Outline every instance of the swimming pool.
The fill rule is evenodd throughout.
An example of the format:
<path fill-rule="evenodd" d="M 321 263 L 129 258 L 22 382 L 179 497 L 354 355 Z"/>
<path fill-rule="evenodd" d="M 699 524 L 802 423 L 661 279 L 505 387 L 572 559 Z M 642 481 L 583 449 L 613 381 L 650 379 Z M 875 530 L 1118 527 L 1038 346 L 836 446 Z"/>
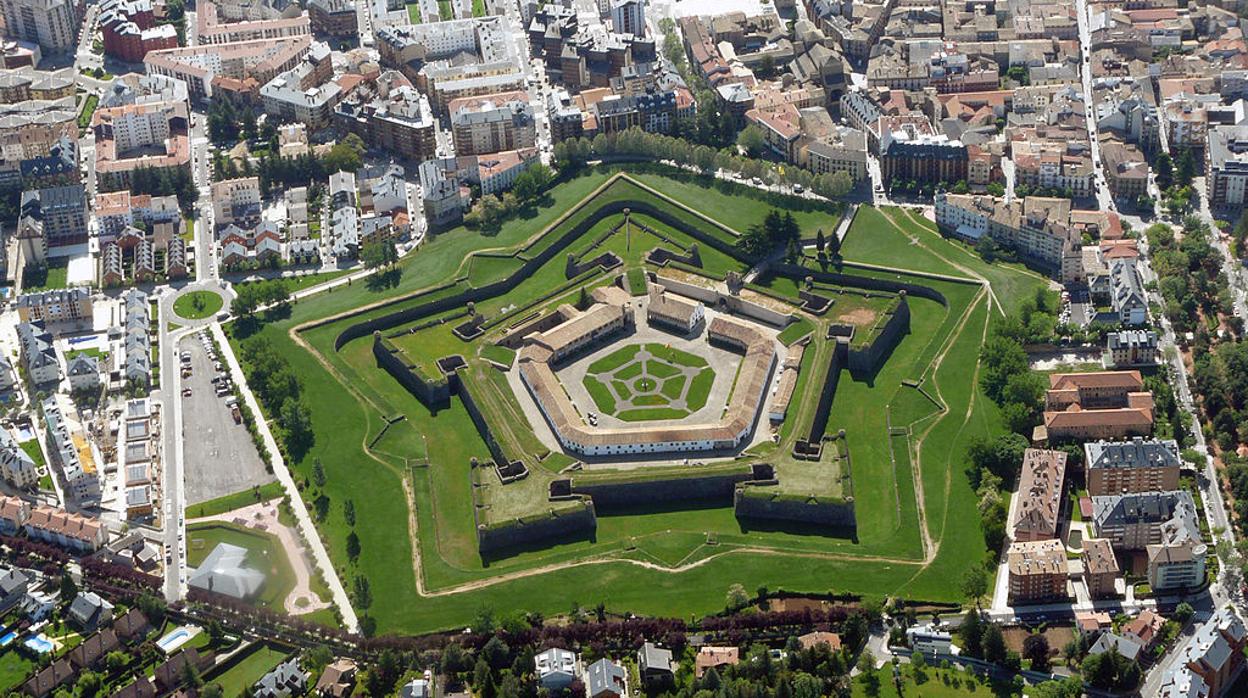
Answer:
<path fill-rule="evenodd" d="M 51 652 L 54 648 L 53 642 L 41 633 L 27 637 L 23 643 L 25 647 L 39 654 L 46 654 Z"/>
<path fill-rule="evenodd" d="M 193 626 L 181 626 L 171 631 L 156 641 L 157 646 L 166 654 L 171 654 L 195 636 L 200 632 L 200 628 Z"/>
<path fill-rule="evenodd" d="M 5 647 L 12 643 L 17 636 L 17 631 L 9 631 L 0 637 L 0 647 Z"/>

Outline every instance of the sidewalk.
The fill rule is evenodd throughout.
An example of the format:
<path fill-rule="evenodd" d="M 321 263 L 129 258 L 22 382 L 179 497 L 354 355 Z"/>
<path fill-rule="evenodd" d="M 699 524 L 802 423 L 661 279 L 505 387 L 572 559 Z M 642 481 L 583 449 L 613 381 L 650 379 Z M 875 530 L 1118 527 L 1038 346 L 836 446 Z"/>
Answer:
<path fill-rule="evenodd" d="M 259 405 L 245 378 L 241 368 L 225 335 L 218 323 L 212 323 L 212 331 L 229 366 L 231 378 L 239 389 L 245 402 L 254 415 L 258 430 L 271 456 L 274 473 L 286 492 L 290 495 L 291 505 L 303 537 L 307 541 L 315 563 L 329 587 L 347 630 L 354 633 L 359 633 L 359 622 L 346 592 L 307 510 L 304 502 L 296 487 L 292 476 L 262 413 Z"/>

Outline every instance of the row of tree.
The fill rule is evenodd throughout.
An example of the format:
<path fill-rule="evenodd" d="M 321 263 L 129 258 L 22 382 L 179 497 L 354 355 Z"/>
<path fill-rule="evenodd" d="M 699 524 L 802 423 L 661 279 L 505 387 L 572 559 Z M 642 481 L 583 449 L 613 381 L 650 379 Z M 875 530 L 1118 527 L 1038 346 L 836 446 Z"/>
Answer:
<path fill-rule="evenodd" d="M 198 198 L 199 193 L 189 169 L 179 168 L 153 168 L 144 166 L 136 169 L 131 173 L 129 189 L 132 193 L 159 196 L 173 195 L 177 197 L 179 206 L 184 213 L 192 211 L 194 205 Z"/>
<path fill-rule="evenodd" d="M 559 169 L 576 168 L 595 158 L 628 157 L 673 162 L 680 166 L 692 165 L 705 172 L 718 171 L 737 173 L 748 178 L 760 178 L 768 183 L 790 186 L 799 185 L 829 199 L 843 199 L 856 184 L 845 171 L 817 175 L 810 171 L 793 165 L 782 165 L 758 159 L 738 156 L 728 149 L 720 149 L 681 137 L 650 133 L 635 127 L 624 131 L 608 134 L 599 134 L 592 139 L 582 138 L 568 139 L 555 144 L 554 156 Z"/>
<path fill-rule="evenodd" d="M 781 247 L 785 248 L 786 255 L 792 262 L 800 255 L 800 227 L 791 212 L 787 211 L 783 213 L 776 209 L 770 209 L 762 222 L 749 225 L 735 243 L 738 250 L 748 257 L 758 259 L 766 256 L 774 250 Z"/>
<path fill-rule="evenodd" d="M 240 354 L 248 382 L 269 414 L 279 426 L 283 445 L 294 461 L 300 460 L 314 442 L 310 411 L 302 397 L 303 384 L 286 357 L 275 349 L 266 337 L 256 336 L 244 341 L 240 347 Z"/>

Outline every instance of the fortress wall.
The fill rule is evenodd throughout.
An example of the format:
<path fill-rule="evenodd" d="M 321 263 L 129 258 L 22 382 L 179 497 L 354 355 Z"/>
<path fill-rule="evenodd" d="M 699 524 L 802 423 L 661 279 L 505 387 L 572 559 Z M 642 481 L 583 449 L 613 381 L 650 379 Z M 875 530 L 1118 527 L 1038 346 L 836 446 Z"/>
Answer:
<path fill-rule="evenodd" d="M 740 517 L 776 520 L 850 528 L 857 527 L 853 499 L 813 498 L 769 492 L 765 486 L 757 487 L 743 485 L 736 488 L 734 502 L 736 515 Z"/>
<path fill-rule="evenodd" d="M 847 366 L 853 374 L 871 374 L 881 365 L 909 330 L 910 324 L 910 312 L 907 299 L 903 295 L 891 313 L 885 325 L 871 344 L 861 349 L 849 349 Z"/>
<path fill-rule="evenodd" d="M 848 352 L 848 342 L 838 340 L 833 350 L 811 427 L 807 440 L 812 443 L 817 443 L 823 438 L 842 369 L 847 362 Z"/>
<path fill-rule="evenodd" d="M 451 376 L 452 387 L 463 403 L 478 432 L 486 444 L 496 464 L 505 464 L 511 461 L 495 437 L 487 421 L 475 401 L 469 388 L 469 382 L 461 379 L 460 375 L 457 373 Z"/>
<path fill-rule="evenodd" d="M 775 273 L 796 278 L 811 277 L 814 281 L 871 290 L 897 292 L 904 290 L 910 295 L 934 301 L 947 306 L 947 300 L 942 293 L 932 288 L 915 283 L 896 281 L 843 272 L 823 272 L 788 263 L 782 263 L 772 266 Z M 842 262 L 841 269 L 853 270 L 857 265 L 850 262 Z M 977 281 L 967 280 L 963 283 L 979 285 Z M 957 278 L 947 280 L 957 284 Z"/>
<path fill-rule="evenodd" d="M 373 354 L 379 365 L 402 385 L 416 396 L 428 407 L 444 407 L 450 404 L 451 386 L 445 377 L 429 378 L 423 377 L 412 367 L 403 360 L 401 352 L 388 340 L 383 338 L 379 333 L 374 335 Z"/>
<path fill-rule="evenodd" d="M 674 473 L 670 478 L 659 478 L 628 482 L 606 482 L 580 481 L 574 476 L 572 480 L 572 492 L 590 496 L 597 507 L 633 505 L 654 502 L 665 502 L 685 500 L 722 498 L 726 504 L 732 497 L 736 484 L 751 479 L 752 472 L 749 466 L 743 466 L 739 471 L 703 476 L 686 476 Z"/>
<path fill-rule="evenodd" d="M 573 536 L 583 534 L 592 536 L 596 529 L 596 514 L 592 501 L 584 500 L 583 505 L 568 511 L 549 510 L 543 513 L 509 521 L 490 524 L 479 524 L 477 528 L 478 548 L 481 553 L 496 551 L 513 546 L 537 542 L 552 538 Z"/>

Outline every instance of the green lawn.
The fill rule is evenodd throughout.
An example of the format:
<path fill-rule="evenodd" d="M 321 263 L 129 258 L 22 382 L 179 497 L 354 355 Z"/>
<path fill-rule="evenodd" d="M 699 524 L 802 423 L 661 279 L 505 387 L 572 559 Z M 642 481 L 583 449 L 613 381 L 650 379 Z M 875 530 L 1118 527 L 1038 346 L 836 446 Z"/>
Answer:
<path fill-rule="evenodd" d="M 219 543 L 228 543 L 248 549 L 246 565 L 264 573 L 266 578 L 254 603 L 280 611 L 287 596 L 295 584 L 294 572 L 279 541 L 271 534 L 222 522 L 211 522 L 187 526 L 188 553 L 188 565 L 193 568 L 198 566 Z"/>
<path fill-rule="evenodd" d="M 714 382 L 715 375 L 714 371 L 709 369 L 700 372 L 694 376 L 686 396 L 686 400 L 692 409 L 699 409 L 705 405 Z"/>
<path fill-rule="evenodd" d="M 503 365 L 509 366 L 514 362 L 516 354 L 514 350 L 506 347 L 494 344 L 486 344 L 482 346 L 480 353 L 482 357 Z"/>
<path fill-rule="evenodd" d="M 324 464 L 331 515 L 319 528 L 344 580 L 361 573 L 372 581 L 373 615 L 381 631 L 417 632 L 461 626 L 485 606 L 503 612 L 522 607 L 549 614 L 565 611 L 570 600 L 640 613 L 684 616 L 718 610 L 729 584 L 825 592 L 892 593 L 933 601 L 960 600 L 957 579 L 984 554 L 973 493 L 963 477 L 967 441 L 974 435 L 999 433 L 1000 416 L 973 379 L 983 333 L 1001 314 L 980 298 L 978 285 L 930 282 L 950 299 L 948 306 L 911 297 L 912 328 L 870 384 L 841 377 L 828 430 L 847 427 L 859 519 L 858 540 L 749 528 L 736 519 L 731 507 L 600 514 L 595 540 L 571 540 L 484 563 L 477 552 L 468 461 L 489 454 L 459 399 L 434 414 L 375 365 L 369 338 L 352 341 L 335 352 L 333 339 L 346 324 L 396 309 L 372 310 L 361 307 L 378 299 L 449 281 L 468 268 L 461 263 L 476 249 L 502 250 L 523 242 L 605 180 L 608 170 L 595 170 L 553 189 L 547 202 L 485 234 L 458 228 L 438 235 L 403 263 L 398 287 L 380 292 L 361 283 L 299 301 L 289 319 L 269 323 L 260 331 L 288 357 L 303 382 L 317 439 L 314 448 L 292 468 L 306 479 L 314 457 Z M 425 588 L 439 590 L 537 566 L 601 556 L 672 564 L 712 558 L 679 574 L 620 563 L 580 566 L 489 584 L 468 592 L 425 598 L 417 594 L 411 565 L 413 537 L 396 534 L 396 522 L 408 521 L 405 481 L 415 504 L 415 543 L 420 546 Z M 1010 288 L 995 293 L 1008 308 L 1043 281 L 1010 267 L 993 267 L 931 233 L 913 224 L 932 245 L 903 260 L 887 251 L 871 262 L 926 270 L 942 263 L 934 251 L 956 257 L 960 266 Z M 763 218 L 768 205 L 732 190 L 644 174 L 643 181 L 676 198 L 688 199 L 739 229 Z M 907 408 L 917 422 L 909 438 L 887 439 L 886 414 L 904 379 L 917 379 L 948 408 L 937 417 Z M 565 283 L 562 252 L 518 287 L 508 298 L 532 297 Z M 923 489 L 930 532 L 938 547 L 932 563 L 923 563 L 914 502 L 916 481 Z M 347 564 L 341 502 L 353 499 L 363 551 L 357 563 Z M 298 324 L 351 309 L 351 319 L 302 331 L 315 356 L 295 344 L 288 331 Z M 835 215 L 801 210 L 796 215 L 805 235 L 813 227 L 834 228 Z M 604 246 L 639 256 L 659 241 L 640 246 L 613 235 Z M 528 480 L 568 464 L 561 455 L 544 457 Z M 742 552 L 759 546 L 805 554 L 798 559 Z M 509 300 L 479 302 L 478 311 L 492 318 Z M 713 250 L 702 244 L 701 252 L 709 270 Z M 895 272 L 867 271 L 863 274 L 895 279 Z M 383 417 L 397 414 L 406 418 L 387 427 Z M 590 244 L 587 239 L 568 248 L 578 254 Z M 863 561 L 862 556 L 888 556 L 889 562 Z M 706 547 L 707 533 L 714 533 L 719 545 Z M 890 457 L 892 447 L 911 452 Z"/>
<path fill-rule="evenodd" d="M 88 94 L 84 100 L 82 108 L 78 118 L 78 125 L 80 130 L 85 130 L 89 128 L 92 120 L 93 115 L 98 105 L 99 99 L 97 95 L 93 94 Z"/>
<path fill-rule="evenodd" d="M 291 293 L 306 288 L 310 286 L 327 282 L 349 273 L 352 270 L 337 270 L 326 272 L 319 272 L 294 276 L 286 276 L 279 279 L 247 281 L 235 283 L 238 287 L 254 285 L 261 286 L 280 282 L 284 284 Z"/>
<path fill-rule="evenodd" d="M 635 267 L 628 270 L 626 277 L 627 282 L 630 293 L 634 296 L 641 296 L 646 294 L 647 290 L 647 284 L 644 269 Z"/>
<path fill-rule="evenodd" d="M 102 360 L 108 355 L 103 351 L 95 347 L 90 347 L 83 349 L 71 350 L 66 352 L 66 359 L 69 360 L 81 355 L 91 356 L 97 359 Z"/>
<path fill-rule="evenodd" d="M 406 5 L 409 16 L 409 21 L 413 24 L 421 24 L 420 7 L 419 3 L 411 3 Z"/>
<path fill-rule="evenodd" d="M 669 407 L 642 407 L 640 408 L 625 410 L 616 415 L 620 419 L 626 421 L 637 421 L 660 420 L 679 419 L 688 415 L 690 411 L 681 409 Z M 635 398 L 634 403 L 638 403 Z"/>
<path fill-rule="evenodd" d="M 188 518 L 198 518 L 226 513 L 259 502 L 281 497 L 285 494 L 280 482 L 274 481 L 261 486 L 257 489 L 249 489 L 199 503 L 195 503 L 187 505 L 186 514 Z"/>
<path fill-rule="evenodd" d="M 791 345 L 811 333 L 814 328 L 810 321 L 804 318 L 800 318 L 797 322 L 791 324 L 779 333 L 777 339 L 786 346 Z"/>
<path fill-rule="evenodd" d="M 49 258 L 47 266 L 41 267 L 29 265 L 23 269 L 23 280 L 22 289 L 24 293 L 67 288 L 68 284 L 68 257 Z"/>
<path fill-rule="evenodd" d="M 632 361 L 643 345 L 635 344 L 623 347 L 607 355 L 596 360 L 587 367 L 587 373 L 598 374 L 610 372 L 620 368 Z"/>
<path fill-rule="evenodd" d="M 0 655 L 0 689 L 7 693 L 16 690 L 28 677 L 35 667 L 35 663 L 16 650 L 16 643 Z"/>
<path fill-rule="evenodd" d="M 20 445 L 23 451 L 30 457 L 37 467 L 43 467 L 46 463 L 39 443 L 37 439 L 33 439 L 21 443 Z"/>
<path fill-rule="evenodd" d="M 205 679 L 205 684 L 218 684 L 222 689 L 222 695 L 228 698 L 242 695 L 261 678 L 289 656 L 289 652 L 275 648 L 267 645 L 256 645 L 253 649 L 243 650 L 247 653 L 231 667 L 217 676 Z"/>
<path fill-rule="evenodd" d="M 224 298 L 216 292 L 204 290 L 196 290 L 184 294 L 176 298 L 173 307 L 174 313 L 183 319 L 196 320 L 211 317 L 223 308 Z"/>
<path fill-rule="evenodd" d="M 1010 683 L 994 682 L 977 678 L 957 668 L 945 669 L 928 667 L 923 670 L 922 680 L 917 680 L 914 669 L 908 664 L 900 665 L 902 690 L 899 694 L 894 678 L 892 664 L 887 664 L 870 675 L 860 675 L 853 680 L 852 691 L 853 698 L 909 698 L 917 695 L 926 698 L 966 698 L 970 697 L 1001 698 L 1020 696 L 1021 692 Z"/>
<path fill-rule="evenodd" d="M 616 405 L 613 397 L 609 388 L 594 377 L 588 375 L 583 378 L 583 384 L 598 410 L 608 414 L 614 413 Z"/>

